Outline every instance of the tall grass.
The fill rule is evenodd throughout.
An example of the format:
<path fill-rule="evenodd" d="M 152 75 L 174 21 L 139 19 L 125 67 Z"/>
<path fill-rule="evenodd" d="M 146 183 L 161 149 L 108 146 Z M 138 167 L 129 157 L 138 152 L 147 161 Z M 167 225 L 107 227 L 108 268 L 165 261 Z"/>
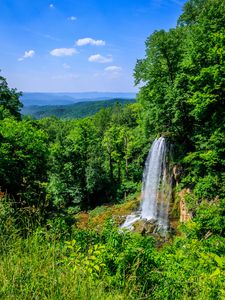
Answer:
<path fill-rule="evenodd" d="M 154 238 L 134 233 L 122 233 L 114 224 L 113 219 L 106 223 L 101 232 L 88 228 L 83 229 L 75 227 L 68 229 L 62 221 L 48 222 L 46 227 L 26 231 L 30 233 L 24 236 L 24 229 L 18 230 L 11 218 L 4 218 L 3 213 L 0 222 L 0 299 L 6 300 L 11 299 L 28 300 L 33 299 L 74 300 L 146 300 L 150 299 L 161 300 L 177 300 L 196 299 L 200 300 L 225 299 L 224 283 L 225 279 L 225 238 L 218 235 L 211 236 L 206 239 L 198 239 L 194 233 L 197 223 L 192 222 L 186 225 L 183 230 L 186 234 L 176 238 L 170 243 L 159 249 L 155 247 Z M 0 208 L 0 216 L 3 211 Z"/>
<path fill-rule="evenodd" d="M 114 300 L 133 299 L 129 295 L 131 291 L 126 290 L 122 291 L 114 288 L 112 289 L 103 278 L 94 280 L 80 269 L 73 270 L 67 265 L 60 263 L 64 244 L 58 240 L 48 236 L 44 233 L 38 231 L 24 239 L 16 235 L 12 235 L 10 240 L 7 241 L 1 238 L 0 270 L 0 299 L 21 299 L 25 300 L 36 299 L 67 299 L 91 300 L 99 299 L 105 300 L 116 299 Z"/>

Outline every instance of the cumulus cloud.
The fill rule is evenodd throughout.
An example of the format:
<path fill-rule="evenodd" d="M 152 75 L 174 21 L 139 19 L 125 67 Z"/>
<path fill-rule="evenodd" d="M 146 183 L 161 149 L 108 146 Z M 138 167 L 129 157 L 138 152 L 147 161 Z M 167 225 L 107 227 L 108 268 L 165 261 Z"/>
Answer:
<path fill-rule="evenodd" d="M 49 8 L 52 9 L 56 8 L 55 7 L 54 4 L 49 4 Z"/>
<path fill-rule="evenodd" d="M 105 56 L 103 56 L 99 54 L 94 54 L 96 55 L 92 55 L 88 58 L 89 62 L 105 63 L 108 63 L 113 61 L 113 59 L 111 55 Z"/>
<path fill-rule="evenodd" d="M 95 78 L 100 78 L 115 79 L 120 78 L 122 74 L 122 68 L 118 66 L 114 66 L 115 65 L 111 66 L 105 67 L 103 72 L 94 73 L 93 76 Z"/>
<path fill-rule="evenodd" d="M 35 55 L 35 51 L 33 50 L 27 50 L 29 51 L 25 51 L 24 55 L 20 58 L 17 60 L 22 61 L 27 58 L 31 58 Z"/>
<path fill-rule="evenodd" d="M 78 53 L 76 49 L 72 48 L 58 48 L 54 49 L 49 53 L 53 56 L 61 57 L 59 56 L 71 56 Z"/>
<path fill-rule="evenodd" d="M 104 69 L 106 75 L 110 76 L 108 77 L 112 79 L 119 78 L 121 75 L 122 68 L 118 66 L 112 65 L 114 66 L 109 66 Z"/>
<path fill-rule="evenodd" d="M 76 42 L 76 45 L 79 46 L 91 45 L 98 46 L 104 46 L 106 44 L 105 41 L 101 40 L 95 40 L 91 38 L 87 37 L 87 38 L 78 39 Z"/>
<path fill-rule="evenodd" d="M 77 17 L 73 16 L 71 16 L 67 18 L 71 21 L 76 21 L 77 19 Z"/>
<path fill-rule="evenodd" d="M 110 67 L 106 67 L 105 70 L 105 71 L 110 72 L 118 72 L 122 71 L 122 68 L 118 66 L 108 66 Z"/>

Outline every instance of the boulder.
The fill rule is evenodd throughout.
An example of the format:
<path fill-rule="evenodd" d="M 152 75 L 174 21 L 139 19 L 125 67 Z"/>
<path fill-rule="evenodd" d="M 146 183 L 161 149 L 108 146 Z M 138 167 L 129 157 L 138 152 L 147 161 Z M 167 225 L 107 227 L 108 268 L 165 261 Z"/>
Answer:
<path fill-rule="evenodd" d="M 157 229 L 157 225 L 155 220 L 151 220 L 141 219 L 139 220 L 133 224 L 134 230 L 134 231 L 139 233 L 142 234 L 151 234 L 155 233 Z"/>

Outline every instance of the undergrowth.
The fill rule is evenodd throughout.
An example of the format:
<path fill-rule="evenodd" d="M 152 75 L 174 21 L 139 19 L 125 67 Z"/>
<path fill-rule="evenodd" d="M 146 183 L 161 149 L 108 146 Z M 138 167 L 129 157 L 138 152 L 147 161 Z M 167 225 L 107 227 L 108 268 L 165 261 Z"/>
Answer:
<path fill-rule="evenodd" d="M 111 218 L 103 224 L 100 231 L 89 228 L 68 227 L 64 222 L 49 220 L 46 225 L 32 230 L 28 230 L 29 234 L 24 235 L 24 229 L 20 230 L 12 216 L 10 207 L 0 210 L 5 223 L 1 223 L 0 242 L 0 299 L 50 299 L 59 300 L 63 299 L 92 300 L 116 300 L 179 299 L 183 300 L 190 299 L 206 300 L 211 299 L 225 299 L 225 264 L 224 209 L 223 202 L 216 201 L 209 207 L 202 203 L 196 212 L 196 216 L 188 223 L 180 226 L 180 236 L 174 237 L 174 240 L 157 249 L 155 240 L 150 236 L 143 236 L 137 233 L 126 232 L 119 230 L 115 220 Z M 213 224 L 209 216 L 217 210 L 217 220 Z M 99 213 L 93 212 L 93 217 L 97 217 L 104 212 L 99 208 Z"/>

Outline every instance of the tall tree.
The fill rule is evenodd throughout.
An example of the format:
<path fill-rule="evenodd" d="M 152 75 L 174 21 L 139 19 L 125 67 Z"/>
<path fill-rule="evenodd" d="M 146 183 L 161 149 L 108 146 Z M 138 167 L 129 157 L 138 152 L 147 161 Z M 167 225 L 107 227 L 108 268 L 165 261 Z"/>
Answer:
<path fill-rule="evenodd" d="M 43 215 L 46 204 L 45 189 L 47 178 L 47 160 L 48 156 L 47 135 L 41 130 L 36 128 L 31 121 L 24 120 L 22 121 L 18 121 L 13 118 L 6 118 L 0 121 L 0 134 L 1 138 L 0 145 L 0 174 L 1 190 L 9 195 L 14 201 L 15 207 L 26 213 L 33 215 Z"/>
<path fill-rule="evenodd" d="M 14 89 L 10 89 L 6 80 L 4 77 L 0 76 L 0 119 L 2 119 L 7 116 L 13 116 L 17 119 L 20 119 L 21 115 L 20 110 L 23 106 L 19 99 L 19 97 L 23 94 Z"/>

